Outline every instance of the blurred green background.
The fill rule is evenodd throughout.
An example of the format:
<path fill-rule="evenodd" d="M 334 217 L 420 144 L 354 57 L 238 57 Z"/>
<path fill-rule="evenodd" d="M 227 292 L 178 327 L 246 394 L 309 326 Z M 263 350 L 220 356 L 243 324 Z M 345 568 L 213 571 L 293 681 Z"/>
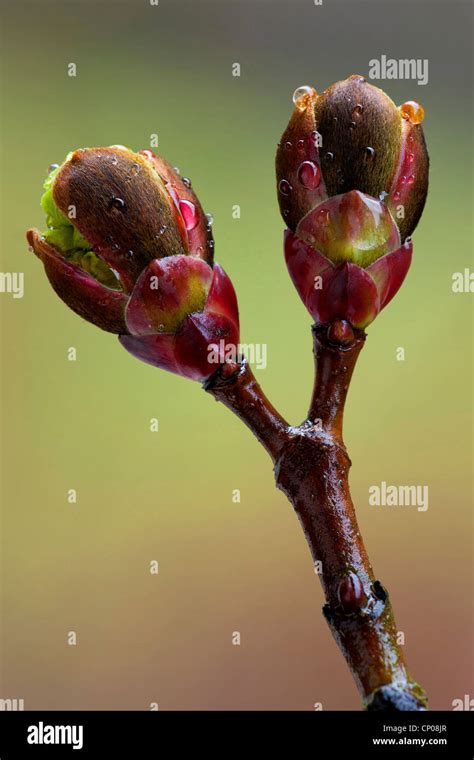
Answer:
<path fill-rule="evenodd" d="M 159 133 L 159 151 L 190 177 L 204 205 L 215 217 L 216 256 L 234 280 L 241 310 L 242 341 L 268 344 L 268 367 L 256 373 L 270 399 L 295 424 L 304 418 L 312 384 L 310 321 L 287 276 L 282 253 L 282 223 L 275 198 L 274 159 L 276 144 L 291 113 L 291 95 L 297 85 L 312 84 L 319 90 L 352 73 L 367 74 L 371 57 L 429 59 L 429 85 L 408 81 L 377 81 L 397 103 L 417 99 L 426 107 L 425 132 L 431 156 L 431 185 L 426 210 L 415 236 L 415 259 L 401 293 L 373 324 L 350 391 L 344 434 L 353 463 L 351 482 L 361 527 L 377 576 L 390 590 L 411 671 L 427 689 L 433 709 L 451 709 L 452 700 L 472 692 L 472 479 L 472 295 L 451 292 L 452 273 L 472 265 L 471 71 L 469 50 L 470 4 L 458 2 L 272 2 L 162 0 L 154 7 L 146 0 L 3 2 L 2 271 L 25 272 L 25 298 L 2 294 L 2 593 L 0 698 L 24 698 L 26 709 L 148 709 L 152 701 L 162 709 L 314 709 L 359 709 L 358 693 L 320 613 L 323 598 L 298 521 L 282 494 L 275 490 L 270 462 L 248 431 L 195 384 L 137 362 L 115 340 L 72 314 L 52 292 L 38 260 L 26 249 L 25 229 L 45 225 L 38 200 L 49 163 L 60 162 L 71 148 L 119 143 L 138 149 L 149 147 L 151 133 Z M 429 485 L 429 509 L 369 507 L 368 487 L 381 483 Z M 77 632 L 77 646 L 67 646 L 68 631 Z M 68 504 L 68 489 L 77 489 L 77 504 Z M 233 631 L 241 632 L 241 647 L 231 645 Z M 241 63 L 241 78 L 232 77 L 232 63 Z M 77 362 L 67 361 L 68 347 L 77 349 Z M 396 348 L 405 347 L 406 361 L 396 361 Z M 149 574 L 150 561 L 159 561 L 159 575 Z M 241 220 L 232 219 L 233 204 L 241 205 Z M 150 418 L 159 419 L 159 433 L 150 432 Z M 241 489 L 241 503 L 232 503 L 232 489 Z M 77 77 L 66 75 L 70 62 L 77 63 Z"/>

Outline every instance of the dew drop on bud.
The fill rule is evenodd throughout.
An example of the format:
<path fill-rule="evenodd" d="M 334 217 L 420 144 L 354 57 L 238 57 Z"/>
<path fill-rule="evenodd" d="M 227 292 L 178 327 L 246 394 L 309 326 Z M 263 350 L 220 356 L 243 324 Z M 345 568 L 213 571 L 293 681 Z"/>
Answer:
<path fill-rule="evenodd" d="M 176 174 L 180 175 L 180 170 L 176 165 L 175 167 L 174 165 L 173 170 Z"/>
<path fill-rule="evenodd" d="M 179 200 L 179 208 L 183 218 L 187 231 L 193 230 L 196 226 L 198 222 L 198 214 L 197 210 L 195 206 L 192 202 L 185 200 Z"/>
<path fill-rule="evenodd" d="M 55 163 L 52 163 L 48 168 L 48 173 L 49 173 L 58 168 L 59 168 L 59 164 Z"/>
<path fill-rule="evenodd" d="M 287 150 L 291 150 L 292 146 L 292 142 L 291 141 L 287 141 L 286 143 L 285 141 L 285 149 Z"/>
<path fill-rule="evenodd" d="M 300 111 L 304 111 L 308 106 L 313 98 L 318 97 L 315 89 L 309 86 L 300 86 L 294 91 L 292 99 L 294 104 Z"/>
<path fill-rule="evenodd" d="M 321 179 L 321 172 L 318 165 L 311 161 L 305 161 L 299 166 L 298 173 L 298 180 L 306 189 L 315 189 L 319 186 Z"/>
<path fill-rule="evenodd" d="M 327 152 L 325 155 L 326 160 L 331 161 L 334 159 L 334 154 L 331 152 Z"/>
<path fill-rule="evenodd" d="M 383 202 L 388 195 L 389 194 L 385 191 L 382 191 L 379 195 L 379 200 Z"/>
<path fill-rule="evenodd" d="M 328 224 L 330 219 L 330 214 L 329 209 L 325 208 L 319 210 L 318 215 L 319 219 L 319 223 L 324 224 Z"/>
<path fill-rule="evenodd" d="M 291 191 L 292 191 L 292 187 L 288 181 L 284 179 L 282 179 L 279 183 L 279 190 L 281 194 L 286 196 L 290 195 Z"/>
<path fill-rule="evenodd" d="M 125 211 L 125 201 L 121 198 L 117 197 L 113 197 L 110 202 L 110 207 L 116 208 L 117 209 L 121 211 Z"/>
<path fill-rule="evenodd" d="M 207 222 L 208 226 L 211 227 L 214 221 L 214 218 L 212 214 L 212 213 L 207 212 L 205 215 Z"/>
<path fill-rule="evenodd" d="M 407 184 L 413 184 L 415 178 L 414 175 L 410 175 L 407 179 Z"/>
<path fill-rule="evenodd" d="M 365 150 L 367 156 L 372 158 L 373 157 L 375 156 L 375 150 L 373 147 L 369 146 L 367 146 Z"/>
<path fill-rule="evenodd" d="M 297 147 L 299 150 L 303 150 L 305 144 L 303 139 L 299 139 L 297 142 Z"/>
<path fill-rule="evenodd" d="M 361 115 L 363 111 L 364 110 L 362 105 L 361 104 L 357 104 L 354 108 L 352 113 L 353 117 L 356 117 Z"/>
<path fill-rule="evenodd" d="M 397 191 L 395 192 L 393 197 L 395 201 L 398 201 L 400 198 L 400 193 L 401 192 Z"/>
<path fill-rule="evenodd" d="M 182 181 L 185 186 L 185 187 L 190 188 L 192 184 L 190 179 L 186 177 L 184 177 L 183 176 Z"/>
<path fill-rule="evenodd" d="M 154 157 L 152 151 L 147 149 L 145 149 L 140 151 L 139 150 L 139 154 L 144 156 L 147 160 L 152 161 Z"/>
<path fill-rule="evenodd" d="M 418 103 L 414 101 L 407 101 L 401 105 L 399 109 L 403 118 L 407 120 L 412 124 L 417 125 L 423 121 L 424 117 L 424 110 L 422 106 Z"/>

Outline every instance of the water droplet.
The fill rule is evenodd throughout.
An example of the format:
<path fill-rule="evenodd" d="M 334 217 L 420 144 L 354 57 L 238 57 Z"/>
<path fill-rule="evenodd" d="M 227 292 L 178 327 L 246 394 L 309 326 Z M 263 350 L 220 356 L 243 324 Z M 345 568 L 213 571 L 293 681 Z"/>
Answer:
<path fill-rule="evenodd" d="M 290 212 L 290 210 L 288 209 L 284 209 L 283 211 L 283 215 L 286 219 L 289 216 Z"/>
<path fill-rule="evenodd" d="M 292 189 L 291 185 L 286 179 L 282 179 L 279 183 L 278 187 L 281 194 L 287 196 L 291 193 Z"/>
<path fill-rule="evenodd" d="M 414 159 L 414 154 L 415 153 L 409 152 L 407 158 L 409 163 L 413 163 Z"/>
<path fill-rule="evenodd" d="M 389 194 L 385 191 L 382 191 L 379 195 L 379 200 L 383 202 L 388 195 Z"/>
<path fill-rule="evenodd" d="M 125 209 L 125 201 L 121 198 L 117 197 L 113 197 L 110 202 L 109 207 L 119 209 L 117 210 L 124 211 Z"/>
<path fill-rule="evenodd" d="M 319 210 L 318 214 L 319 218 L 319 222 L 322 224 L 325 224 L 329 223 L 330 218 L 330 214 L 329 209 L 325 208 Z"/>
<path fill-rule="evenodd" d="M 180 175 L 180 170 L 176 165 L 174 168 L 173 166 L 173 170 L 176 174 Z"/>
<path fill-rule="evenodd" d="M 349 125 L 350 130 L 351 129 L 355 129 L 356 127 L 356 123 L 355 121 L 351 121 Z"/>
<path fill-rule="evenodd" d="M 314 189 L 319 186 L 321 179 L 321 172 L 318 165 L 311 161 L 305 161 L 299 166 L 298 173 L 298 179 L 301 184 L 308 189 Z"/>
<path fill-rule="evenodd" d="M 407 179 L 407 184 L 413 184 L 415 178 L 414 175 L 410 175 Z"/>
<path fill-rule="evenodd" d="M 125 255 L 125 256 L 127 260 L 131 260 L 134 258 L 134 254 L 133 250 L 128 250 Z"/>
<path fill-rule="evenodd" d="M 59 164 L 55 163 L 53 163 L 49 165 L 48 169 L 48 173 L 49 173 L 58 168 L 59 168 Z"/>
<path fill-rule="evenodd" d="M 199 256 L 201 256 L 204 250 L 203 246 L 199 246 L 196 251 L 196 255 Z"/>
<path fill-rule="evenodd" d="M 183 176 L 182 181 L 185 186 L 185 187 L 190 188 L 192 184 L 190 179 L 186 177 L 184 177 Z"/>
<path fill-rule="evenodd" d="M 369 147 L 366 147 L 365 151 L 367 155 L 368 156 L 372 158 L 375 156 L 375 150 L 373 147 L 367 146 Z"/>
<path fill-rule="evenodd" d="M 208 248 L 213 249 L 215 245 L 215 241 L 212 239 L 211 238 L 208 242 Z"/>
<path fill-rule="evenodd" d="M 297 88 L 294 92 L 292 98 L 295 105 L 300 111 L 304 111 L 315 97 L 317 97 L 316 91 L 310 86 L 305 85 Z"/>
<path fill-rule="evenodd" d="M 399 109 L 403 118 L 407 120 L 412 124 L 417 125 L 423 121 L 424 117 L 424 110 L 422 106 L 418 103 L 414 101 L 407 101 L 400 106 Z"/>
<path fill-rule="evenodd" d="M 30 252 L 34 252 L 34 248 L 30 245 L 28 247 L 28 251 Z"/>
<path fill-rule="evenodd" d="M 131 171 L 132 176 L 134 176 L 138 174 L 141 170 L 141 168 L 140 164 L 136 163 L 135 162 L 132 166 Z"/>
<path fill-rule="evenodd" d="M 398 191 L 396 191 L 393 196 L 394 200 L 397 201 L 400 199 L 400 192 Z"/>
<path fill-rule="evenodd" d="M 330 152 L 327 152 L 325 155 L 326 160 L 331 161 L 334 159 L 334 153 Z"/>
<path fill-rule="evenodd" d="M 362 113 L 364 109 L 362 105 L 357 103 L 352 112 L 353 117 L 360 116 Z"/>
<path fill-rule="evenodd" d="M 404 242 L 404 246 L 407 247 L 409 247 L 411 245 L 412 239 L 411 237 L 407 237 Z"/>
<path fill-rule="evenodd" d="M 292 146 L 292 142 L 290 141 L 286 141 L 285 144 L 285 149 L 287 150 L 291 150 Z"/>
<path fill-rule="evenodd" d="M 305 242 L 311 245 L 315 242 L 315 237 L 311 234 L 307 234 L 305 237 Z"/>
<path fill-rule="evenodd" d="M 297 141 L 297 147 L 300 151 L 301 150 L 303 149 L 305 144 L 304 142 L 305 141 L 301 139 Z"/>
<path fill-rule="evenodd" d="M 189 231 L 195 228 L 198 222 L 198 213 L 196 207 L 192 202 L 185 200 L 179 200 L 179 208 L 184 220 L 186 228 Z"/>
<path fill-rule="evenodd" d="M 207 212 L 205 215 L 207 222 L 209 228 L 211 227 L 214 221 L 214 218 L 212 214 L 212 213 Z"/>
<path fill-rule="evenodd" d="M 164 332 L 165 328 L 165 325 L 161 323 L 158 326 L 158 331 L 160 332 Z"/>
<path fill-rule="evenodd" d="M 159 230 L 159 236 L 160 236 L 164 234 L 168 227 L 167 225 L 162 225 Z"/>
<path fill-rule="evenodd" d="M 116 156 L 114 154 L 111 158 L 111 161 L 112 165 L 117 166 L 118 164 L 118 160 Z"/>

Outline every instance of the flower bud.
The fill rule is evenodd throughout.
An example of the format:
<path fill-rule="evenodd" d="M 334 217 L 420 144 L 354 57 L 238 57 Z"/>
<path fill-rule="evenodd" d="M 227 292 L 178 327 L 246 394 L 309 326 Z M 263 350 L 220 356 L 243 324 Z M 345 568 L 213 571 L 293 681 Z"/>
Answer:
<path fill-rule="evenodd" d="M 357 574 L 350 572 L 340 581 L 337 590 L 337 595 L 339 603 L 345 613 L 354 613 L 359 611 L 363 606 L 367 600 L 362 584 Z"/>
<path fill-rule="evenodd" d="M 127 306 L 125 316 L 128 333 L 120 336 L 120 342 L 131 354 L 145 362 L 195 380 L 206 380 L 225 359 L 226 348 L 237 346 L 239 339 L 238 307 L 233 286 L 222 268 L 216 263 L 212 269 L 207 263 L 194 257 L 178 255 L 151 262 L 139 278 Z M 216 363 L 215 355 L 216 350 L 219 355 Z"/>
<path fill-rule="evenodd" d="M 421 123 L 423 111 L 416 103 L 406 103 L 398 109 L 386 94 L 369 84 L 363 77 L 354 76 L 333 85 L 319 96 L 312 88 L 299 88 L 295 94 L 295 109 L 279 145 L 276 158 L 277 186 L 280 207 L 288 228 L 285 234 L 285 256 L 291 277 L 307 309 L 318 323 L 346 320 L 359 329 L 366 327 L 393 297 L 401 285 L 411 262 L 412 246 L 408 237 L 416 226 L 425 202 L 428 184 L 428 158 Z"/>
<path fill-rule="evenodd" d="M 429 161 L 421 125 L 423 114 L 421 107 L 412 102 L 403 104 L 399 109 L 382 90 L 371 85 L 362 76 L 353 76 L 334 84 L 318 96 L 312 88 L 300 88 L 295 94 L 304 89 L 308 89 L 308 94 L 296 99 L 294 111 L 279 144 L 276 159 L 277 191 L 281 212 L 288 228 L 294 231 L 300 219 L 318 204 L 330 197 L 355 190 L 376 198 L 382 196 L 391 211 L 398 226 L 402 240 L 411 235 L 421 215 L 427 195 Z M 311 171 L 304 171 L 308 161 L 314 166 Z"/>
<path fill-rule="evenodd" d="M 184 179 L 165 161 L 149 151 L 134 153 L 120 146 L 74 151 L 62 165 L 53 169 L 46 181 L 42 204 L 47 216 L 48 230 L 43 234 L 31 229 L 26 233 L 30 245 L 44 265 L 47 276 L 58 295 L 72 310 L 102 329 L 119 334 L 121 343 L 133 354 L 144 361 L 194 379 L 206 379 L 219 366 L 209 362 L 209 344 L 238 343 L 239 334 L 237 301 L 231 282 L 219 265 L 213 265 L 213 242 L 210 224 L 188 180 Z M 218 361 L 224 360 L 221 347 Z"/>
<path fill-rule="evenodd" d="M 335 320 L 347 320 L 353 327 L 364 328 L 369 325 L 394 296 L 403 282 L 411 262 L 412 254 L 412 242 L 408 241 L 380 257 L 364 268 L 348 260 L 340 259 L 340 263 L 335 263 L 289 230 L 285 231 L 285 256 L 288 269 L 293 282 L 304 304 L 317 324 L 329 323 Z M 361 254 L 369 258 L 370 251 Z M 354 197 L 356 192 L 347 195 Z"/>

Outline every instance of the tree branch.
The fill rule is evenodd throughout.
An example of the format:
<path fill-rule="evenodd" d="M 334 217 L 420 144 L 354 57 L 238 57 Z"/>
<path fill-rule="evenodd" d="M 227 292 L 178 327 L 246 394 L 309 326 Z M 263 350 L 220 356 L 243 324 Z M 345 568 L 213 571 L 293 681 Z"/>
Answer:
<path fill-rule="evenodd" d="M 288 439 L 289 425 L 276 410 L 265 395 L 257 382 L 247 362 L 244 358 L 241 362 L 229 362 L 221 366 L 204 384 L 204 389 L 213 395 L 216 400 L 220 401 L 240 418 L 254 434 L 275 463 Z"/>
<path fill-rule="evenodd" d="M 426 697 L 422 689 L 408 674 L 401 649 L 397 643 L 397 630 L 387 591 L 375 577 L 361 538 L 348 485 L 348 474 L 351 463 L 342 440 L 342 426 L 344 405 L 354 367 L 365 340 L 363 330 L 353 330 L 347 322 L 337 321 L 330 325 L 313 327 L 316 370 L 315 383 L 307 420 L 298 427 L 290 427 L 266 398 L 246 362 L 224 365 L 206 382 L 205 389 L 234 412 L 249 427 L 271 456 L 275 466 L 276 484 L 286 495 L 296 511 L 304 532 L 325 593 L 324 615 L 356 681 L 365 707 L 372 710 L 413 711 L 426 709 Z"/>

